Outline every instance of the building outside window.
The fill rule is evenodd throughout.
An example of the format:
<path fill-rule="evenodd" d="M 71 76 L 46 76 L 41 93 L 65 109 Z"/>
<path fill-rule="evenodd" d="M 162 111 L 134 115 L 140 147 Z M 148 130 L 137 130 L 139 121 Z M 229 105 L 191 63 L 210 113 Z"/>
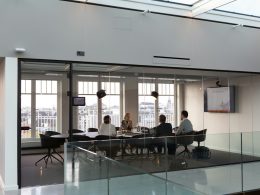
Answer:
<path fill-rule="evenodd" d="M 57 91 L 58 85 L 58 81 L 52 80 L 22 80 L 21 83 L 21 126 L 28 126 L 31 128 L 30 130 L 22 131 L 22 139 L 33 138 L 39 138 L 39 134 L 43 133 L 46 131 L 57 131 L 57 107 L 58 95 Z"/>
<path fill-rule="evenodd" d="M 78 129 L 82 130 L 86 130 L 91 127 L 98 128 L 98 100 L 96 94 L 96 93 L 98 90 L 98 82 L 84 81 L 79 81 L 78 84 L 78 93 L 79 97 L 85 97 L 86 104 L 87 105 L 78 107 Z"/>
<path fill-rule="evenodd" d="M 85 97 L 86 101 L 86 105 L 78 107 L 78 129 L 83 130 L 88 130 L 88 128 L 99 128 L 101 122 L 102 122 L 105 115 L 111 115 L 111 123 L 116 126 L 120 126 L 121 118 L 121 103 L 120 82 L 115 81 L 111 82 L 105 82 L 99 81 L 98 77 L 96 78 L 93 77 L 91 81 L 78 81 L 78 97 Z M 105 90 L 107 95 L 103 98 L 99 100 L 96 95 L 97 91 L 101 89 Z"/>
<path fill-rule="evenodd" d="M 150 82 L 142 81 L 144 82 L 139 82 L 138 87 L 139 100 L 139 104 L 138 115 L 139 113 L 138 121 L 140 126 L 143 126 L 151 128 L 158 125 L 158 118 L 160 114 L 164 114 L 167 118 L 167 122 L 174 124 L 174 89 L 174 84 L 167 81 L 157 79 L 156 82 Z M 152 91 L 156 91 L 159 93 L 159 97 L 156 99 L 150 95 Z"/>

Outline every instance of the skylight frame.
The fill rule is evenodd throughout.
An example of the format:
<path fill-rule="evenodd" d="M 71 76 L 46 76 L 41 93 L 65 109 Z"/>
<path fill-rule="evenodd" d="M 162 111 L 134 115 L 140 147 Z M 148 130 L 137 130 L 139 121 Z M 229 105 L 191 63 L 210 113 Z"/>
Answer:
<path fill-rule="evenodd" d="M 255 15 L 254 13 L 250 14 L 243 11 L 245 10 L 241 9 L 239 12 L 239 4 L 243 4 L 244 3 L 248 4 L 249 3 L 248 1 L 246 2 L 245 0 L 241 1 L 242 0 L 237 0 L 229 4 L 223 6 L 213 10 L 216 11 L 229 14 L 234 14 L 234 15 L 250 17 L 256 18 L 260 18 L 260 13 L 260 9 L 259 12 L 255 11 L 255 13 L 259 13 L 258 15 Z M 232 4 L 233 6 L 233 11 L 232 8 Z M 251 4 L 254 2 L 250 2 Z M 257 7 L 256 5 L 255 7 Z"/>
<path fill-rule="evenodd" d="M 182 2 L 184 3 L 180 2 L 177 2 L 173 0 L 150 0 L 153 1 L 159 2 L 163 3 L 172 4 L 186 6 L 192 7 L 193 5 L 200 1 L 201 0 L 192 0 L 193 2 L 189 4 L 190 3 L 186 3 Z M 181 0 L 177 0 L 179 1 Z M 182 0 L 184 1 L 186 0 Z"/>

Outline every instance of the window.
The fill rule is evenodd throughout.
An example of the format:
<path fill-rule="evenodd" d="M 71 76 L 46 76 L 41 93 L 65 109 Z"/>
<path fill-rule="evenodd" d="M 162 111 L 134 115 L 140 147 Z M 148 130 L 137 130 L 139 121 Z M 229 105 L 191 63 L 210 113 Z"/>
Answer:
<path fill-rule="evenodd" d="M 164 114 L 167 118 L 167 122 L 172 123 L 174 123 L 174 84 L 162 80 L 158 80 L 154 83 L 144 82 L 138 84 L 139 104 L 139 116 L 138 120 L 140 126 L 143 126 L 151 128 L 157 125 L 158 121 L 158 118 L 160 114 Z M 159 95 L 159 96 L 157 100 L 153 97 L 151 95 L 152 90 L 153 91 L 158 91 Z"/>
<path fill-rule="evenodd" d="M 260 1 L 258 0 L 237 0 L 233 2 L 232 2 L 221 7 L 217 8 L 217 10 L 233 13 L 238 14 L 251 16 L 256 17 L 260 17 Z"/>
<path fill-rule="evenodd" d="M 21 83 L 21 126 L 27 126 L 31 127 L 31 80 L 22 80 Z M 31 131 L 27 130 L 25 130 L 21 132 L 22 139 L 23 138 L 31 138 Z"/>
<path fill-rule="evenodd" d="M 177 3 L 186 5 L 190 5 L 190 6 L 194 4 L 200 0 L 156 0 L 154 1 L 159 1 L 167 3 Z"/>
<path fill-rule="evenodd" d="M 78 95 L 81 97 L 85 97 L 86 101 L 86 106 L 81 107 L 83 106 L 78 107 L 78 129 L 85 130 L 86 130 L 91 127 L 98 128 L 98 100 L 96 94 L 98 87 L 98 82 L 80 81 L 78 83 Z"/>
<path fill-rule="evenodd" d="M 57 131 L 57 100 L 58 96 L 57 94 L 58 82 L 51 80 L 22 80 L 21 83 L 21 126 L 28 126 L 32 129 L 27 131 L 22 131 L 22 138 L 39 138 L 39 134 L 48 131 Z"/>
<path fill-rule="evenodd" d="M 159 115 L 161 114 L 165 114 L 167 121 L 165 121 L 173 124 L 174 122 L 174 84 L 170 84 L 160 83 L 158 85 L 158 91 L 159 95 L 158 100 L 158 105 Z"/>
<path fill-rule="evenodd" d="M 105 90 L 107 95 L 103 98 L 102 99 L 102 120 L 105 115 L 110 115 L 111 119 L 111 124 L 115 125 L 116 126 L 120 126 L 121 121 L 120 120 L 120 82 L 102 82 L 102 84 L 101 88 Z"/>
<path fill-rule="evenodd" d="M 98 81 L 99 79 L 98 77 L 94 78 L 94 77 L 87 81 L 78 81 L 78 96 L 86 98 L 86 106 L 78 107 L 78 129 L 86 131 L 88 128 L 99 128 L 99 123 L 103 122 L 103 117 L 106 115 L 110 115 L 111 119 L 111 123 L 116 126 L 119 126 L 121 121 L 121 115 L 120 110 L 121 112 L 120 82 L 114 81 L 110 82 L 106 82 Z M 96 95 L 97 91 L 101 89 L 105 90 L 107 95 L 104 98 L 100 99 L 100 105 L 98 99 Z"/>
<path fill-rule="evenodd" d="M 151 92 L 155 90 L 155 84 L 153 83 L 139 83 L 138 85 L 139 103 L 139 109 L 138 114 L 139 112 L 138 121 L 138 125 L 148 127 L 150 128 L 155 126 L 155 97 L 154 99 L 151 95 Z"/>
<path fill-rule="evenodd" d="M 40 137 L 39 136 L 40 133 L 44 133 L 46 131 L 57 131 L 57 81 L 45 80 L 36 80 L 36 137 Z"/>

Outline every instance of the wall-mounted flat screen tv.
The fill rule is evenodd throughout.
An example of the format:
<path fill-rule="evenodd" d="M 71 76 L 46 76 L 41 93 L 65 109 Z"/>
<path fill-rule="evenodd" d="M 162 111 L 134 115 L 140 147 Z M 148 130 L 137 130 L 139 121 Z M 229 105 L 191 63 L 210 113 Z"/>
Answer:
<path fill-rule="evenodd" d="M 229 87 L 223 87 L 207 88 L 205 92 L 204 101 L 204 110 L 205 112 L 222 113 L 234 113 L 235 111 L 235 87 L 233 86 Z"/>
<path fill-rule="evenodd" d="M 75 106 L 85 106 L 85 97 L 73 97 L 72 100 L 72 105 Z"/>

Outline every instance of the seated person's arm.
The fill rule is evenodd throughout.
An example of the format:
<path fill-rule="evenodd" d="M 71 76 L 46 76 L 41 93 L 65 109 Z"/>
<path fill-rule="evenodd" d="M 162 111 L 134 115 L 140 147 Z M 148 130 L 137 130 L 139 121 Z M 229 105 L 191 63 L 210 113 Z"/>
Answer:
<path fill-rule="evenodd" d="M 124 130 L 126 125 L 125 126 L 125 121 L 123 121 L 125 120 L 121 121 L 121 127 L 120 125 L 121 130 Z"/>
<path fill-rule="evenodd" d="M 98 130 L 98 133 L 99 135 L 103 133 L 101 133 L 102 131 L 103 126 L 102 128 L 102 126 L 104 125 L 101 124 Z"/>
<path fill-rule="evenodd" d="M 161 132 L 160 128 L 160 124 L 159 126 L 154 127 L 154 133 L 155 137 L 159 137 L 160 135 L 160 130 Z"/>
<path fill-rule="evenodd" d="M 129 121 L 128 125 L 128 129 L 131 130 L 133 128 L 132 121 Z"/>

